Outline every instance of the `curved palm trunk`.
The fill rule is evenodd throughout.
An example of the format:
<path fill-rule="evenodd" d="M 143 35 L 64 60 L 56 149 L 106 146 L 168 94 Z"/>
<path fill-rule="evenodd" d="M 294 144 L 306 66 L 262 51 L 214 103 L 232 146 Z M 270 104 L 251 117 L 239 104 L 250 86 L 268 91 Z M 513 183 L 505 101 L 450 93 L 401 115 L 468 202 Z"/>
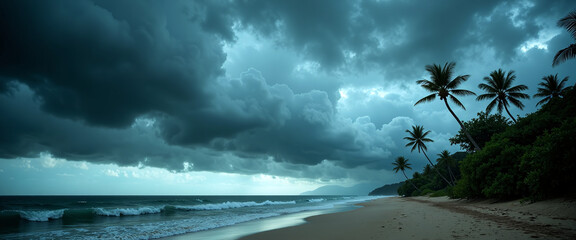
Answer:
<path fill-rule="evenodd" d="M 410 181 L 410 180 L 405 173 L 403 169 L 402 172 L 403 174 L 407 180 L 413 187 L 419 191 L 421 190 L 411 182 L 413 181 Z"/>
<path fill-rule="evenodd" d="M 428 157 L 425 151 L 422 151 L 424 154 L 426 158 L 437 173 L 449 186 L 453 186 L 454 185 L 443 176 L 432 162 Z"/>
<path fill-rule="evenodd" d="M 448 168 L 448 173 L 449 171 L 450 178 L 453 184 L 454 185 L 455 185 L 456 179 L 452 171 L 450 166 L 446 167 Z"/>
<path fill-rule="evenodd" d="M 506 105 L 504 105 L 506 111 L 514 122 L 514 123 L 518 122 L 516 120 L 511 114 L 508 109 Z"/>
<path fill-rule="evenodd" d="M 480 151 L 481 149 L 479 146 L 472 137 L 467 130 L 460 120 L 452 110 L 449 105 L 446 98 L 444 98 L 444 100 L 445 104 L 450 112 L 457 121 L 462 129 L 463 129 L 467 137 L 472 143 L 474 146 L 476 151 Z"/>

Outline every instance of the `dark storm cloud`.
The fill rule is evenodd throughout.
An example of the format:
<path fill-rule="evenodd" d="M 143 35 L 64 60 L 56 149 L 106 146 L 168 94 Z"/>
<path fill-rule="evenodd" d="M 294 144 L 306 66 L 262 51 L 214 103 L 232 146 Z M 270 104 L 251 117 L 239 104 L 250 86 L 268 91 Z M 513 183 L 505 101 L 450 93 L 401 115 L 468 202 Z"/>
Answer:
<path fill-rule="evenodd" d="M 550 16 L 559 17 L 568 9 L 576 7 L 569 1 L 461 1 L 455 0 L 433 1 L 327 1 L 323 0 L 303 1 L 236 1 L 235 6 L 242 26 L 265 36 L 275 38 L 281 45 L 292 49 L 321 64 L 323 68 L 331 69 L 341 67 L 349 68 L 355 66 L 362 70 L 374 67 L 379 67 L 392 76 L 413 77 L 413 69 L 431 63 L 460 60 L 462 51 L 479 46 L 493 50 L 498 53 L 497 61 L 508 62 L 517 55 L 517 47 L 528 39 L 538 37 L 538 31 L 543 28 L 541 20 L 554 21 L 556 19 L 542 19 Z"/>
<path fill-rule="evenodd" d="M 221 66 L 225 58 L 217 38 L 202 32 L 196 24 L 188 24 L 186 29 L 179 26 L 183 22 L 187 22 L 187 15 L 183 14 L 182 6 L 171 9 L 157 2 L 99 1 L 65 1 L 2 1 L 3 8 L 1 31 L 3 36 L 0 73 L 6 78 L 17 79 L 32 88 L 40 101 L 44 110 L 57 116 L 85 121 L 89 124 L 113 127 L 125 127 L 130 125 L 137 116 L 154 111 L 170 112 L 175 105 L 201 105 L 203 97 L 202 85 L 219 74 Z"/>
<path fill-rule="evenodd" d="M 523 5 L 526 1 L 306 1 L 104 1 L 76 0 L 30 1 L 0 1 L 0 97 L 0 158 L 33 157 L 44 151 L 61 158 L 131 166 L 146 165 L 181 171 L 185 162 L 197 170 L 252 173 L 273 171 L 267 164 L 280 163 L 297 173 L 304 166 L 326 164 L 345 168 L 370 167 L 375 169 L 390 168 L 382 159 L 408 154 L 401 139 L 416 117 L 406 104 L 395 93 L 362 107 L 358 101 L 355 117 L 342 117 L 337 106 L 339 87 L 355 84 L 334 77 L 341 69 L 350 72 L 376 69 L 389 75 L 419 77 L 425 64 L 454 60 L 471 48 L 491 49 L 498 55 L 496 61 L 509 61 L 517 55 L 516 48 L 527 40 L 537 37 L 543 22 L 555 21 L 571 4 L 567 1 L 537 1 L 534 7 Z M 223 65 L 227 58 L 223 46 L 237 42 L 239 32 L 257 35 L 261 41 L 269 41 L 307 61 L 318 62 L 325 77 L 303 73 L 295 81 L 289 76 L 274 78 L 252 69 L 239 76 L 224 77 Z M 374 120 L 368 117 L 375 103 L 388 112 L 374 114 Z M 249 53 L 237 61 L 254 62 Z M 292 75 L 292 69 L 274 71 Z M 389 112 L 396 112 L 403 116 L 391 116 Z M 259 62 L 283 62 L 265 59 Z"/>

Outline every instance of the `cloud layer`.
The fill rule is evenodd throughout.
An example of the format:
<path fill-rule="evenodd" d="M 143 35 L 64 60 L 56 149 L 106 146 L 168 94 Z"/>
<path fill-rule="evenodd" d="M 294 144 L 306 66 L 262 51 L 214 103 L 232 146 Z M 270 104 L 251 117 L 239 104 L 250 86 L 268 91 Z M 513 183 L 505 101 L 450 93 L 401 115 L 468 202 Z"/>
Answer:
<path fill-rule="evenodd" d="M 458 74 L 474 73 L 478 79 L 501 65 L 516 69 L 520 80 L 525 74 L 532 86 L 550 69 L 552 50 L 538 49 L 542 44 L 556 48 L 568 44 L 570 39 L 553 25 L 567 10 L 576 7 L 572 1 L 487 1 L 475 3 L 456 1 L 261 1 L 97 1 L 85 0 L 23 1 L 1 2 L 0 31 L 4 37 L 0 42 L 0 158 L 34 157 L 46 152 L 67 160 L 112 163 L 123 166 L 152 166 L 177 171 L 203 171 L 271 174 L 312 178 L 368 178 L 367 169 L 391 169 L 390 161 L 398 155 L 418 157 L 404 148 L 404 131 L 416 123 L 434 131 L 430 151 L 455 150 L 446 140 L 458 131 L 451 117 L 444 112 L 443 106 L 431 104 L 424 108 L 411 106 L 424 93 L 413 82 L 426 76 L 423 68 L 426 64 L 459 61 Z M 484 107 L 473 102 L 463 117 L 467 120 Z M 569 66 L 562 66 L 553 70 L 570 75 Z M 538 71 L 526 65 L 547 66 Z M 541 56 L 536 60 L 526 60 L 526 56 Z M 473 89 L 478 81 L 464 85 Z M 479 68 L 473 64 L 486 64 Z"/>

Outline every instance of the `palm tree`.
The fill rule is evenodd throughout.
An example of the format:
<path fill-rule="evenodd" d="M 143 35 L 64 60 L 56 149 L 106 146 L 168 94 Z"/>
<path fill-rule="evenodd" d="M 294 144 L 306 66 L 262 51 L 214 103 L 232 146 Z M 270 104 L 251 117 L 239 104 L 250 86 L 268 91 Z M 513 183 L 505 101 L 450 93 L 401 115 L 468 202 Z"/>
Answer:
<path fill-rule="evenodd" d="M 417 126 L 412 126 L 412 131 L 408 130 L 405 130 L 405 132 L 409 133 L 410 136 L 406 137 L 404 137 L 404 139 L 409 141 L 410 142 L 406 144 L 406 147 L 412 147 L 410 151 L 414 151 L 416 148 L 420 154 L 421 151 L 425 156 L 431 166 L 435 167 L 435 166 L 426 154 L 427 148 L 425 144 L 427 142 L 433 142 L 433 140 L 429 138 L 427 138 L 427 135 L 431 132 L 429 131 L 425 132 L 423 126 L 415 125 Z M 449 181 L 435 168 L 439 176 L 440 176 L 450 185 L 451 185 Z"/>
<path fill-rule="evenodd" d="M 426 65 L 426 70 L 431 74 L 431 80 L 418 80 L 417 83 L 421 85 L 423 88 L 433 93 L 417 101 L 414 105 L 435 100 L 436 96 L 438 96 L 444 101 L 445 105 L 464 131 L 467 137 L 472 143 L 477 151 L 481 149 L 474 140 L 460 120 L 452 110 L 449 105 L 447 100 L 449 97 L 451 101 L 457 105 L 465 109 L 464 105 L 453 95 L 459 96 L 476 95 L 474 92 L 463 89 L 455 89 L 461 84 L 469 78 L 469 75 L 460 75 L 451 80 L 455 63 L 453 62 L 449 62 L 444 65 L 444 67 L 435 64 L 431 65 Z"/>
<path fill-rule="evenodd" d="M 566 48 L 558 51 L 553 60 L 553 67 L 569 59 L 576 57 L 576 44 L 571 44 Z M 558 21 L 558 26 L 566 28 L 571 35 L 576 41 L 576 11 L 574 11 L 569 13 L 566 17 L 563 18 Z"/>
<path fill-rule="evenodd" d="M 408 159 L 406 159 L 403 157 L 399 157 L 392 163 L 395 167 L 392 169 L 397 173 L 398 171 L 402 171 L 403 174 L 407 180 L 412 186 L 418 190 L 420 190 L 419 188 L 412 183 L 405 173 L 405 170 L 408 169 L 413 169 L 409 166 L 412 164 L 408 163 Z"/>
<path fill-rule="evenodd" d="M 542 78 L 543 82 L 540 82 L 538 85 L 543 87 L 538 88 L 538 92 L 533 97 L 543 97 L 545 98 L 538 102 L 536 106 L 546 103 L 555 98 L 559 98 L 563 96 L 563 92 L 566 88 L 564 86 L 565 82 L 568 80 L 568 76 L 559 82 L 557 75 L 549 75 Z"/>
<path fill-rule="evenodd" d="M 454 160 L 450 154 L 450 152 L 446 150 L 445 150 L 438 154 L 439 158 L 437 160 L 439 164 L 442 164 L 447 166 L 448 172 L 450 176 L 452 182 L 455 183 L 456 179 L 452 171 L 452 167 L 455 165 Z"/>
<path fill-rule="evenodd" d="M 504 108 L 508 114 L 515 123 L 516 119 L 511 114 L 508 109 L 509 102 L 510 103 L 523 110 L 524 104 L 518 99 L 526 99 L 530 96 L 521 92 L 529 88 L 525 85 L 521 85 L 511 86 L 516 78 L 513 71 L 509 71 L 507 75 L 502 69 L 500 69 L 491 72 L 489 77 L 484 77 L 484 79 L 487 83 L 482 83 L 478 85 L 479 88 L 487 92 L 487 93 L 478 96 L 477 100 L 493 99 L 488 105 L 485 111 L 489 114 L 496 104 L 498 112 L 501 113 Z"/>

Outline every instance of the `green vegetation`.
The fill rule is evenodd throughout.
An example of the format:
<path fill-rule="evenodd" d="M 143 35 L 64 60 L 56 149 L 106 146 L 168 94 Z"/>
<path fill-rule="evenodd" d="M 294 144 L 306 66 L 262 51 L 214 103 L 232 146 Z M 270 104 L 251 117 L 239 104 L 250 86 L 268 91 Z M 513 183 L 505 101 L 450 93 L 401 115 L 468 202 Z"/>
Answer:
<path fill-rule="evenodd" d="M 422 173 L 414 173 L 411 183 L 402 185 L 397 192 L 401 195 L 410 196 L 431 194 L 430 196 L 446 195 L 459 198 L 496 198 L 500 199 L 521 198 L 527 197 L 533 200 L 562 196 L 576 196 L 576 173 L 576 127 L 576 91 L 569 88 L 560 96 L 552 99 L 536 112 L 520 119 L 513 125 L 499 114 L 489 115 L 483 112 L 479 113 L 477 118 L 464 123 L 475 138 L 480 139 L 483 147 L 481 151 L 470 153 L 457 153 L 451 155 L 445 151 L 440 154 L 436 166 L 427 166 Z M 462 130 L 458 135 L 451 139 L 452 144 L 460 144 L 464 149 L 475 149 L 464 135 Z M 450 170 L 454 170 L 452 174 L 456 180 L 456 185 L 452 188 L 435 173 L 436 170 L 445 175 L 450 177 Z"/>
<path fill-rule="evenodd" d="M 494 134 L 502 132 L 512 123 L 500 114 L 489 115 L 485 112 L 481 112 L 477 114 L 477 118 L 474 118 L 469 121 L 463 123 L 470 133 L 481 147 L 484 148 L 485 144 L 489 141 Z M 467 151 L 472 152 L 475 148 L 465 135 L 461 129 L 457 135 L 449 139 L 451 144 L 456 145 L 460 145 L 461 148 Z"/>
<path fill-rule="evenodd" d="M 552 99 L 562 97 L 566 89 L 564 86 L 565 82 L 568 80 L 568 76 L 559 82 L 557 75 L 549 75 L 542 78 L 543 82 L 539 83 L 540 88 L 538 88 L 538 93 L 533 96 L 536 97 L 543 97 L 543 99 L 536 104 L 538 105 L 544 104 L 548 102 Z"/>
<path fill-rule="evenodd" d="M 489 77 L 485 77 L 484 80 L 488 83 L 482 83 L 478 85 L 479 88 L 487 92 L 487 93 L 478 96 L 476 100 L 487 100 L 492 99 L 485 110 L 488 114 L 496 106 L 499 113 L 501 113 L 504 108 L 513 121 L 516 122 L 516 120 L 508 110 L 509 103 L 511 103 L 518 108 L 523 109 L 525 105 L 518 99 L 526 99 L 530 96 L 521 92 L 529 88 L 525 85 L 521 85 L 511 86 L 516 78 L 513 71 L 509 71 L 507 75 L 502 69 L 498 69 L 498 70 L 491 72 Z"/>
<path fill-rule="evenodd" d="M 408 159 L 406 159 L 403 157 L 398 157 L 394 163 L 393 164 L 395 167 L 393 169 L 396 173 L 399 171 L 401 171 L 407 180 L 407 182 L 411 183 L 416 189 L 418 189 L 410 180 L 405 173 L 405 170 L 408 169 L 413 169 L 409 166 L 412 164 L 408 163 Z"/>
<path fill-rule="evenodd" d="M 571 195 L 576 194 L 576 186 L 572 183 L 576 182 L 576 145 L 576 103 L 576 91 L 568 90 L 565 98 L 553 99 L 540 110 L 520 120 L 501 133 L 495 134 L 482 151 L 471 154 L 461 164 L 462 177 L 454 189 L 454 197 L 475 197 L 506 198 L 529 197 L 535 200 L 551 197 Z"/>
<path fill-rule="evenodd" d="M 412 146 L 411 151 L 418 149 L 418 152 L 422 152 L 432 167 L 436 167 L 429 158 L 426 153 L 427 149 L 425 142 L 433 142 L 432 139 L 425 137 L 431 132 L 429 131 L 425 132 L 423 126 L 416 125 L 412 127 L 412 131 L 407 130 L 405 131 L 411 135 L 403 139 L 410 141 L 406 144 L 406 148 Z M 445 180 L 447 184 L 453 186 L 453 184 L 449 181 L 437 170 L 437 174 L 443 179 Z"/>

